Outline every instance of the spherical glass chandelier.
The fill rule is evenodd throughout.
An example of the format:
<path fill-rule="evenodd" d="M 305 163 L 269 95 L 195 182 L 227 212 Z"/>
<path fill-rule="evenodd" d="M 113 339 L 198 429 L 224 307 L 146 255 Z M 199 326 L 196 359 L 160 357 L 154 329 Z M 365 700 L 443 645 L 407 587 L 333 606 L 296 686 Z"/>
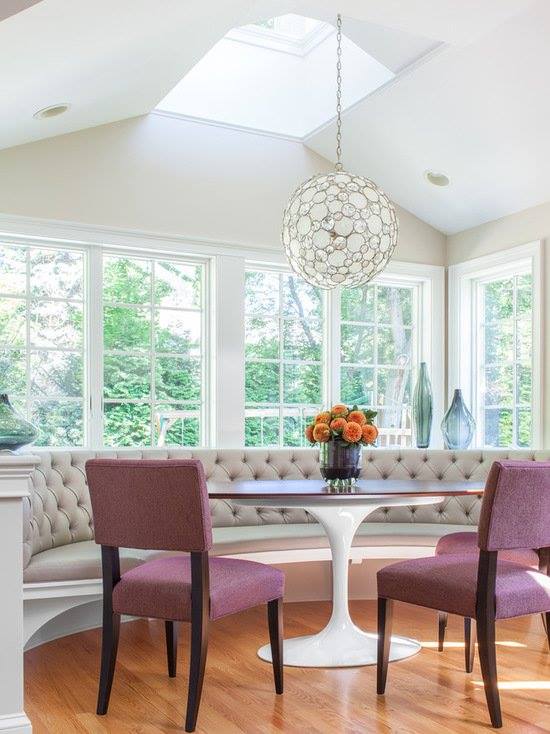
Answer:
<path fill-rule="evenodd" d="M 341 157 L 341 15 L 337 16 L 337 160 L 334 173 L 316 175 L 300 185 L 291 196 L 283 215 L 282 242 L 292 270 L 313 286 L 329 289 L 339 286 L 357 287 L 368 282 L 386 267 L 396 247 L 398 235 L 398 222 L 394 206 L 386 195 L 369 179 L 343 170 Z"/>

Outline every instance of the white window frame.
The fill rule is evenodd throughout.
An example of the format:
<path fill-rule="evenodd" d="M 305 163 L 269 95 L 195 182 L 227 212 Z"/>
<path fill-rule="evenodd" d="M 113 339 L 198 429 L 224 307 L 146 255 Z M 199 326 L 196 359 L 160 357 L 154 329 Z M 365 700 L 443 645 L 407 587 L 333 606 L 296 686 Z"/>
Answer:
<path fill-rule="evenodd" d="M 506 278 L 526 270 L 532 272 L 533 294 L 532 325 L 533 331 L 532 360 L 532 444 L 529 448 L 536 449 L 542 447 L 543 433 L 543 397 L 542 341 L 543 335 L 542 302 L 542 241 L 536 241 L 463 262 L 449 267 L 448 323 L 449 327 L 448 350 L 448 396 L 457 388 L 461 389 L 468 406 L 476 419 L 479 413 L 478 386 L 479 343 L 476 313 L 477 291 L 479 284 L 497 278 Z M 476 420 L 476 431 L 472 446 L 484 447 L 480 421 Z"/>
<path fill-rule="evenodd" d="M 242 448 L 244 444 L 244 276 L 246 267 L 280 268 L 291 272 L 283 252 L 279 249 L 246 247 L 207 239 L 160 235 L 154 233 L 4 215 L 0 215 L 0 235 L 6 242 L 40 247 L 81 248 L 87 252 L 88 265 L 86 275 L 89 365 L 86 388 L 87 441 L 85 448 L 102 448 L 102 405 L 103 399 L 102 328 L 91 328 L 91 324 L 102 324 L 102 251 L 131 256 L 180 258 L 188 262 L 194 260 L 205 263 L 205 373 L 204 398 L 207 409 L 204 414 L 204 445 L 219 448 Z M 419 361 L 427 361 L 433 390 L 434 412 L 431 446 L 436 448 L 442 445 L 438 426 L 443 413 L 445 356 L 445 267 L 397 261 L 391 261 L 379 280 L 421 283 Z M 325 346 L 325 376 L 323 388 L 323 405 L 338 401 L 340 366 L 340 296 L 337 289 L 326 293 Z"/>
<path fill-rule="evenodd" d="M 26 363 L 25 367 L 26 371 L 25 409 L 28 419 L 33 421 L 29 411 L 32 404 L 30 375 L 31 369 L 31 352 L 41 351 L 80 352 L 83 360 L 82 385 L 82 396 L 83 418 L 82 426 L 83 438 L 82 446 L 74 446 L 73 449 L 86 448 L 90 441 L 89 408 L 89 374 L 90 352 L 91 347 L 89 335 L 89 328 L 90 316 L 88 302 L 88 296 L 90 292 L 88 279 L 89 261 L 89 254 L 88 249 L 77 243 L 65 243 L 47 241 L 36 239 L 23 239 L 7 236 L 1 242 L 7 246 L 33 248 L 47 250 L 57 250 L 78 252 L 83 256 L 82 309 L 83 320 L 82 341 L 80 349 L 48 348 L 36 346 L 31 347 L 30 326 L 30 319 L 32 298 L 30 289 L 31 275 L 28 256 L 26 260 L 25 277 L 25 296 L 7 294 L 1 296 L 15 300 L 25 300 L 26 306 L 26 322 L 24 347 Z M 70 303 L 71 299 L 48 297 L 38 299 L 42 301 Z M 59 402 L 80 402 L 80 398 L 66 398 L 60 397 Z M 59 447 L 39 446 L 46 450 Z M 52 396 L 51 400 L 56 402 L 56 397 Z"/>
<path fill-rule="evenodd" d="M 45 446 L 40 448 L 47 450 L 53 450 L 81 448 L 95 450 L 103 448 L 103 302 L 102 293 L 103 255 L 113 255 L 121 257 L 154 258 L 175 260 L 203 265 L 203 292 L 202 296 L 204 317 L 202 321 L 203 381 L 201 436 L 200 446 L 212 445 L 213 424 L 214 418 L 211 408 L 214 389 L 212 369 L 212 344 L 215 327 L 213 309 L 212 287 L 213 279 L 212 256 L 183 252 L 180 243 L 167 240 L 160 243 L 150 241 L 148 237 L 139 238 L 141 247 L 131 247 L 121 244 L 90 243 L 77 239 L 62 236 L 65 232 L 60 226 L 58 236 L 49 238 L 0 232 L 2 243 L 9 245 L 53 249 L 81 251 L 84 255 L 84 315 L 83 354 L 88 356 L 84 361 L 84 442 L 82 447 Z"/>
<path fill-rule="evenodd" d="M 433 399 L 433 418 L 430 446 L 434 448 L 442 447 L 442 439 L 438 427 L 441 419 L 444 401 L 445 338 L 444 301 L 445 270 L 443 266 L 432 266 L 391 260 L 384 272 L 373 279 L 372 284 L 401 287 L 415 287 L 415 302 L 413 308 L 413 331 L 411 373 L 411 407 L 420 362 L 426 362 L 432 387 Z M 339 341 L 332 345 L 333 353 L 333 362 L 336 368 L 332 401 L 340 401 L 340 361 L 341 347 Z M 332 328 L 336 331 L 341 322 L 340 305 L 340 289 L 335 289 L 334 324 Z M 411 414 L 411 447 L 415 448 L 414 422 Z"/>
<path fill-rule="evenodd" d="M 416 311 L 419 322 L 416 329 L 416 364 L 413 357 L 411 390 L 414 390 L 419 363 L 423 361 L 427 363 L 433 394 L 433 421 L 430 448 L 443 448 L 443 441 L 439 427 L 444 412 L 445 392 L 445 360 L 446 356 L 445 339 L 445 267 L 400 261 L 390 261 L 384 272 L 371 282 L 386 285 L 418 285 L 418 302 Z M 340 368 L 341 354 L 340 327 L 341 323 L 340 300 L 341 289 L 338 287 L 326 292 L 325 345 L 325 372 L 323 398 L 323 405 L 327 406 L 340 401 Z M 271 269 L 292 272 L 283 255 L 267 258 L 259 253 L 257 259 L 246 258 L 245 268 Z M 244 433 L 244 400 L 240 415 Z M 411 447 L 415 447 L 414 427 Z"/>
<path fill-rule="evenodd" d="M 329 350 L 329 332 L 330 310 L 329 294 L 321 289 L 323 300 L 323 338 L 321 364 L 322 371 L 321 398 L 320 409 L 328 402 L 330 378 L 330 370 L 328 358 Z M 246 260 L 244 270 L 252 270 L 294 275 L 293 271 L 286 262 L 280 263 L 270 263 Z M 281 442 L 284 436 L 284 406 L 291 407 L 282 401 L 266 405 L 266 410 L 271 408 L 279 410 L 279 436 Z M 275 360 L 279 365 L 280 398 L 283 396 L 284 363 L 292 362 L 308 364 L 307 360 L 303 362 L 292 360 L 285 360 L 280 350 L 279 358 Z M 243 404 L 243 446 L 244 444 L 244 424 L 246 409 L 246 400 Z M 309 404 L 298 404 L 301 408 L 306 409 L 316 406 Z M 246 357 L 243 350 L 243 373 L 245 368 Z M 243 310 L 245 301 L 245 292 L 243 287 Z M 284 443 L 278 443 L 277 447 L 284 447 Z M 281 347 L 282 349 L 282 333 L 280 333 Z M 243 341 L 245 339 L 243 327 Z M 279 307 L 282 308 L 282 300 Z"/>
<path fill-rule="evenodd" d="M 211 387 L 209 346 L 210 322 L 209 318 L 210 286 L 209 259 L 179 253 L 156 251 L 147 249 L 104 247 L 95 247 L 95 266 L 89 275 L 95 278 L 88 293 L 94 293 L 95 319 L 90 318 L 90 329 L 93 333 L 95 352 L 90 360 L 95 366 L 93 376 L 94 382 L 90 384 L 90 395 L 95 397 L 99 404 L 94 412 L 90 400 L 90 435 L 94 436 L 96 445 L 108 447 L 104 443 L 104 401 L 103 366 L 104 355 L 103 332 L 103 258 L 109 256 L 142 260 L 164 259 L 187 264 L 202 266 L 201 299 L 200 309 L 169 309 L 176 311 L 184 311 L 188 310 L 201 313 L 201 388 L 199 437 L 199 447 L 206 447 L 209 443 L 211 417 L 209 408 Z M 151 385 L 155 380 L 155 345 L 151 341 L 150 348 L 142 354 L 151 358 Z M 151 409 L 151 436 L 153 442 L 155 433 L 155 414 L 153 409 L 155 403 L 186 402 L 166 400 L 155 401 L 151 398 L 149 402 Z M 144 405 L 147 401 L 140 399 L 108 399 L 108 403 L 131 402 Z M 155 308 L 152 299 L 142 305 L 151 310 L 151 317 L 154 317 Z M 151 330 L 151 340 L 153 339 L 153 330 Z M 95 323 L 96 329 L 91 325 Z M 119 447 L 108 446 L 115 449 Z"/>

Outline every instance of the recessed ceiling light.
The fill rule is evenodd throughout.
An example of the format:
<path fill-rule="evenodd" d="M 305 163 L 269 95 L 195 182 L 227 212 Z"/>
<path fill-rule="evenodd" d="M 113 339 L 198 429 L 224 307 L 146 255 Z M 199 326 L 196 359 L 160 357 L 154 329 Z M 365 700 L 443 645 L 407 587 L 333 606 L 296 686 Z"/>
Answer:
<path fill-rule="evenodd" d="M 62 103 L 60 104 L 52 105 L 37 111 L 32 115 L 36 119 L 44 119 L 58 116 L 62 114 L 68 110 L 70 105 L 66 103 Z"/>
<path fill-rule="evenodd" d="M 432 184 L 439 187 L 444 187 L 449 185 L 450 181 L 449 177 L 446 174 L 439 172 L 427 170 L 424 175 L 427 181 Z"/>

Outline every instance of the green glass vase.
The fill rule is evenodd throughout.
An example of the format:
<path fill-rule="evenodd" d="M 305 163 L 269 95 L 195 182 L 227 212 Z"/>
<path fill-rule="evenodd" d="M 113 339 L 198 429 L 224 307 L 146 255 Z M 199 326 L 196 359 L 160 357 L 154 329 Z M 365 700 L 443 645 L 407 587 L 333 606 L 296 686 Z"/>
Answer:
<path fill-rule="evenodd" d="M 418 377 L 413 396 L 413 418 L 415 429 L 416 446 L 419 448 L 425 448 L 429 447 L 431 434 L 433 414 L 433 399 L 432 390 L 426 363 L 421 361 Z"/>
<path fill-rule="evenodd" d="M 33 443 L 37 436 L 37 429 L 29 422 L 15 411 L 10 402 L 7 394 L 0 394 L 0 450 L 16 451 L 18 449 Z"/>

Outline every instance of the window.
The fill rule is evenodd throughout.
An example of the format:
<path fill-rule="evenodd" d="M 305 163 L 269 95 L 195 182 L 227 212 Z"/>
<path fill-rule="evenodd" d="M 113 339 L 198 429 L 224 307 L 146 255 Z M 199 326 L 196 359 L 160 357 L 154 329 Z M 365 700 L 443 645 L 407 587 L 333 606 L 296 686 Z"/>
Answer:
<path fill-rule="evenodd" d="M 380 282 L 355 289 L 344 289 L 341 293 L 341 335 L 340 398 L 344 403 L 378 411 L 377 422 L 380 432 L 380 444 L 411 446 L 411 386 L 412 372 L 418 361 L 416 326 L 418 322 L 418 297 L 419 285 L 393 284 Z"/>
<path fill-rule="evenodd" d="M 534 243 L 457 265 L 450 268 L 450 290 L 449 305 L 450 327 L 449 364 L 449 390 L 462 387 L 476 422 L 475 442 L 479 446 L 514 448 L 537 447 L 541 438 L 540 309 L 540 243 Z"/>
<path fill-rule="evenodd" d="M 304 431 L 306 422 L 318 412 L 323 402 L 324 386 L 323 362 L 324 348 L 324 298 L 321 290 L 307 284 L 295 275 L 269 270 L 246 270 L 245 281 L 245 446 L 271 446 L 275 445 L 300 446 L 305 444 Z"/>
<path fill-rule="evenodd" d="M 508 446 L 529 447 L 532 443 L 532 336 L 532 276 L 530 271 L 501 279 L 477 282 L 477 315 L 479 334 L 478 410 L 479 432 L 486 446 Z"/>
<path fill-rule="evenodd" d="M 86 440 L 85 403 L 85 358 L 86 354 L 85 301 L 85 255 L 82 250 L 0 245 L 0 368 L 2 391 L 8 393 L 14 406 L 39 427 L 37 445 L 83 446 Z"/>
<path fill-rule="evenodd" d="M 103 257 L 103 360 L 104 444 L 116 446 L 156 445 L 166 443 L 193 446 L 204 443 L 205 368 L 204 351 L 204 266 L 175 259 L 128 257 L 112 254 Z"/>

